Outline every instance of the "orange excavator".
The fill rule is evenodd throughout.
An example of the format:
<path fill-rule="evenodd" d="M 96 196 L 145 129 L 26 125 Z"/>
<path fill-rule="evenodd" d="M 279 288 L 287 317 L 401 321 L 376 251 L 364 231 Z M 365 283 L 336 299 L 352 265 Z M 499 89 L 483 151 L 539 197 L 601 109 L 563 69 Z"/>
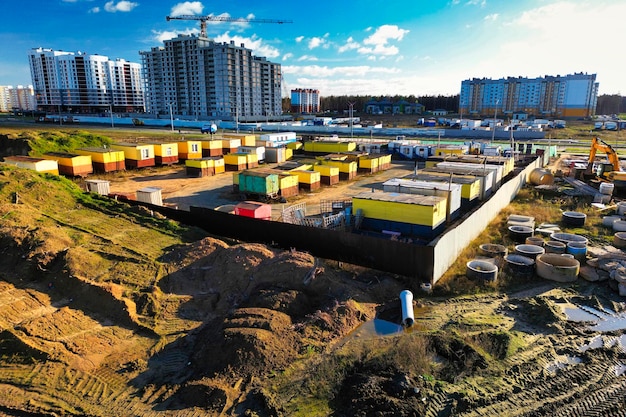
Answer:
<path fill-rule="evenodd" d="M 592 139 L 587 168 L 585 172 L 585 177 L 590 177 L 597 173 L 598 176 L 605 178 L 610 178 L 612 172 L 618 172 L 622 171 L 618 155 L 611 145 L 610 145 L 596 137 Z M 605 164 L 599 165 L 600 169 L 593 169 L 596 164 L 595 158 L 598 151 L 606 153 L 609 164 Z"/>

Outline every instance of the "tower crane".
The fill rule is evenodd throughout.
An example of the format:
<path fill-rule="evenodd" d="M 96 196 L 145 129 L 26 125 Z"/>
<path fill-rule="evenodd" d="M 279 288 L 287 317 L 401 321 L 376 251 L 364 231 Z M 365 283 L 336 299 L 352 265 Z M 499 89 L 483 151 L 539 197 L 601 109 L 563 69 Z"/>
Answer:
<path fill-rule="evenodd" d="M 178 16 L 166 16 L 166 21 L 175 20 L 195 20 L 200 21 L 200 35 L 203 37 L 207 37 L 206 26 L 207 28 L 207 21 L 224 22 L 256 23 L 276 23 L 280 24 L 293 22 L 290 20 L 264 19 L 233 18 L 225 16 L 216 16 L 208 15 L 204 16 L 192 15 L 180 15 Z"/>

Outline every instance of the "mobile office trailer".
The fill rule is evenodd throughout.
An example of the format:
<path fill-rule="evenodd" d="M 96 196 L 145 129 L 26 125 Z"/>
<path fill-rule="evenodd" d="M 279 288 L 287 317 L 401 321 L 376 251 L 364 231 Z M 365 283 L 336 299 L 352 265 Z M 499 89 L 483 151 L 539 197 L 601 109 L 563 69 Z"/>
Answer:
<path fill-rule="evenodd" d="M 29 169 L 41 173 L 46 173 L 58 175 L 59 174 L 59 170 L 57 161 L 52 159 L 39 158 L 26 156 L 4 156 L 4 163 L 6 164 L 13 165 L 20 168 Z"/>
<path fill-rule="evenodd" d="M 454 220 L 460 215 L 461 203 L 461 185 L 452 183 L 423 181 L 407 179 L 394 178 L 383 182 L 383 191 L 388 192 L 393 192 L 409 194 L 430 195 L 442 196 L 447 198 L 446 213 L 448 220 Z"/>
<path fill-rule="evenodd" d="M 93 167 L 94 171 L 104 173 L 109 172 L 122 171 L 126 169 L 125 155 L 124 151 L 106 148 L 90 147 L 85 148 L 81 148 L 74 150 L 74 153 L 81 155 L 87 155 L 91 157 Z"/>
<path fill-rule="evenodd" d="M 83 155 L 71 153 L 59 152 L 50 152 L 43 155 L 46 157 L 57 161 L 59 173 L 69 177 L 84 177 L 94 172 L 91 157 L 88 155 Z"/>
<path fill-rule="evenodd" d="M 115 143 L 111 145 L 111 149 L 123 151 L 127 168 L 138 168 L 155 166 L 155 157 L 154 144 L 127 143 L 121 142 L 119 143 Z"/>

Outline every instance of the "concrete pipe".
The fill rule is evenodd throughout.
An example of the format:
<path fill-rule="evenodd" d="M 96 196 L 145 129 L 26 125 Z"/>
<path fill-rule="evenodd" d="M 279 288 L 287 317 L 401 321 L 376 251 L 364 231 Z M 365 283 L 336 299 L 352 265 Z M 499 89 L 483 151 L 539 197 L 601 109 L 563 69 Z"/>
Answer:
<path fill-rule="evenodd" d="M 529 258 L 534 259 L 539 255 L 540 255 L 546 252 L 543 246 L 541 246 L 530 244 L 520 244 L 515 246 L 515 252 L 520 255 L 525 256 Z"/>
<path fill-rule="evenodd" d="M 551 172 L 541 168 L 537 168 L 530 172 L 529 181 L 534 185 L 552 185 L 554 182 L 554 176 Z"/>
<path fill-rule="evenodd" d="M 613 223 L 618 220 L 621 220 L 621 216 L 615 215 L 608 215 L 610 216 L 606 216 L 602 217 L 602 225 L 606 227 L 613 228 Z"/>
<path fill-rule="evenodd" d="M 413 297 L 412 291 L 407 290 L 403 290 L 400 294 L 401 305 L 402 315 L 402 324 L 406 327 L 411 327 L 414 323 Z"/>
<path fill-rule="evenodd" d="M 621 249 L 626 248 L 626 232 L 616 232 L 614 235 L 613 244 L 616 248 L 620 248 Z"/>
<path fill-rule="evenodd" d="M 505 266 L 510 273 L 515 277 L 526 278 L 530 277 L 534 274 L 535 268 L 535 260 L 525 256 L 516 254 L 510 254 L 505 257 Z"/>
<path fill-rule="evenodd" d="M 498 273 L 498 266 L 490 262 L 476 259 L 471 261 L 467 262 L 466 267 L 466 276 L 471 279 L 477 279 L 487 281 L 496 281 Z"/>
<path fill-rule="evenodd" d="M 507 255 L 508 249 L 504 245 L 498 244 L 487 243 L 485 244 L 481 244 L 479 247 L 481 254 L 491 257 L 503 257 Z"/>
<path fill-rule="evenodd" d="M 550 253 L 546 253 L 536 257 L 536 274 L 542 278 L 559 282 L 572 282 L 577 280 L 580 268 L 580 262 L 574 258 L 566 257 L 559 254 Z"/>
<path fill-rule="evenodd" d="M 552 233 L 550 236 L 551 240 L 559 241 L 565 243 L 567 246 L 567 243 L 572 242 L 583 242 L 586 244 L 588 243 L 588 239 L 583 236 L 574 234 L 566 233 Z"/>
<path fill-rule="evenodd" d="M 587 217 L 585 213 L 578 212 L 572 211 L 566 211 L 562 213 L 562 221 L 565 225 L 577 227 L 580 227 L 584 225 Z"/>
<path fill-rule="evenodd" d="M 508 227 L 509 236 L 516 242 L 521 242 L 519 243 L 525 242 L 526 238 L 533 236 L 535 230 L 531 227 L 525 226 L 518 226 L 514 225 Z"/>
<path fill-rule="evenodd" d="M 551 240 L 552 241 L 547 241 L 544 246 L 546 254 L 547 253 L 551 253 L 562 254 L 566 252 L 567 245 L 566 243 L 561 241 Z"/>

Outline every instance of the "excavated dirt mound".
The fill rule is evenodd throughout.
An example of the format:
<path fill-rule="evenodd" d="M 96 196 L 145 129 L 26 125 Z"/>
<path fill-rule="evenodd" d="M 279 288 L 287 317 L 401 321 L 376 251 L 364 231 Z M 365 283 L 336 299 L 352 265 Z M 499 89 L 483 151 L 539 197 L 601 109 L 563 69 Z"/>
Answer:
<path fill-rule="evenodd" d="M 226 241 L 173 224 L 145 210 L 132 210 L 112 201 L 82 195 L 70 181 L 0 167 L 0 414 L 14 415 L 259 416 L 477 416 L 482 415 L 551 416 L 625 416 L 626 362 L 621 329 L 604 333 L 568 319 L 562 305 L 574 305 L 611 320 L 625 310 L 623 301 L 602 284 L 579 282 L 567 286 L 528 278 L 515 292 L 499 293 L 486 289 L 465 297 L 441 298 L 420 294 L 418 284 L 406 278 L 316 258 L 309 254 L 252 243 Z M 410 329 L 400 328 L 399 292 L 410 288 L 415 294 L 415 325 Z"/>

